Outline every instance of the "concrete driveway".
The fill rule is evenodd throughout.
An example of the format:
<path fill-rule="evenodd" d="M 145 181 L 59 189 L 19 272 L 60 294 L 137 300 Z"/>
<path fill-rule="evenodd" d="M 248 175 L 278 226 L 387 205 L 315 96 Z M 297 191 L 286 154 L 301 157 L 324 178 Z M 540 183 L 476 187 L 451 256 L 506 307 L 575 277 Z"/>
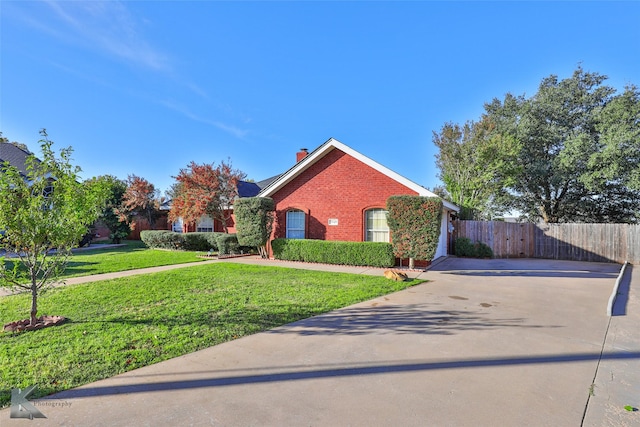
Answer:
<path fill-rule="evenodd" d="M 35 402 L 48 419 L 29 422 L 9 418 L 8 410 L 0 411 L 0 425 L 139 426 L 208 425 L 339 426 L 582 426 L 609 323 L 605 308 L 619 269 L 619 265 L 535 260 L 471 260 L 450 258 L 419 276 L 430 281 L 410 289 L 217 346 L 65 392 Z M 605 352 L 603 361 L 617 359 L 616 351 Z M 629 421 L 638 421 L 637 413 L 629 413 Z"/>

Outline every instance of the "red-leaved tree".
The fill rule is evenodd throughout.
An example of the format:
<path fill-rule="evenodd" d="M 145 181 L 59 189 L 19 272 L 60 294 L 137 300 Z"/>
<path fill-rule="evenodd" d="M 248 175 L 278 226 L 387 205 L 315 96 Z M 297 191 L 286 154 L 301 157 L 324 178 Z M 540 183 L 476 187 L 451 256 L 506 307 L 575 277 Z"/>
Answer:
<path fill-rule="evenodd" d="M 173 187 L 174 191 L 169 219 L 175 222 L 179 217 L 187 224 L 195 224 L 203 215 L 207 215 L 221 223 L 227 233 L 228 231 L 227 222 L 231 216 L 231 207 L 235 198 L 238 196 L 237 183 L 245 178 L 246 174 L 237 169 L 233 169 L 231 163 L 222 162 L 218 165 L 213 164 L 197 164 L 192 161 L 186 169 L 181 169 L 178 176 L 174 177 L 177 182 Z"/>
<path fill-rule="evenodd" d="M 121 219 L 126 221 L 127 223 L 131 223 L 133 216 L 138 215 L 147 219 L 150 226 L 153 228 L 158 215 L 158 211 L 161 200 L 158 195 L 158 192 L 153 184 L 141 177 L 134 175 L 129 175 L 127 179 L 127 188 L 122 198 L 122 202 L 117 211 Z"/>

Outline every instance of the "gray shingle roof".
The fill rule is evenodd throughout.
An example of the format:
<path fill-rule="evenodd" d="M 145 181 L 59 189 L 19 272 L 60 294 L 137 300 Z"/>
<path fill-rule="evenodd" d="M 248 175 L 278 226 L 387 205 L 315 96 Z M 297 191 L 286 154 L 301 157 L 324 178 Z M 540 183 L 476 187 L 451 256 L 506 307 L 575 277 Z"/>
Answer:
<path fill-rule="evenodd" d="M 281 174 L 274 176 L 263 180 L 256 183 L 261 190 L 265 188 L 281 176 Z"/>
<path fill-rule="evenodd" d="M 259 193 L 261 189 L 258 184 L 252 182 L 242 181 L 241 180 L 237 182 L 237 189 L 239 197 L 243 198 L 248 197 L 254 197 Z"/>
<path fill-rule="evenodd" d="M 20 173 L 25 177 L 27 172 L 26 167 L 26 159 L 32 154 L 23 150 L 15 145 L 10 143 L 6 143 L 2 142 L 0 145 L 0 164 L 7 162 L 11 165 L 17 168 Z"/>

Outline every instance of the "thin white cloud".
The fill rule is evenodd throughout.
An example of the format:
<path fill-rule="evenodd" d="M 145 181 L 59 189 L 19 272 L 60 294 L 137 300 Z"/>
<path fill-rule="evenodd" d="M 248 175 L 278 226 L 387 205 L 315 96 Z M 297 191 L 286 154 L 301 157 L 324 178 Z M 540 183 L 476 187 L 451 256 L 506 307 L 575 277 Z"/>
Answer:
<path fill-rule="evenodd" d="M 206 91 L 199 86 L 193 83 L 189 83 L 187 82 L 183 84 L 193 93 L 199 96 L 204 99 L 209 100 L 209 96 Z"/>
<path fill-rule="evenodd" d="M 57 18 L 65 24 L 67 32 L 49 29 L 48 32 L 66 41 L 72 40 L 77 44 L 83 45 L 85 48 L 96 49 L 108 55 L 116 57 L 128 63 L 145 67 L 156 70 L 168 71 L 170 66 L 168 57 L 160 51 L 149 44 L 140 32 L 141 26 L 123 3 L 116 1 L 85 1 L 59 2 L 47 0 L 46 4 L 53 10 Z M 40 28 L 48 27 L 40 23 Z"/>
<path fill-rule="evenodd" d="M 162 74 L 176 84 L 209 103 L 213 102 L 205 89 L 196 83 L 182 77 L 174 68 L 169 56 L 152 45 L 147 39 L 142 30 L 153 24 L 143 17 L 136 16 L 128 9 L 126 4 L 118 0 L 102 1 L 67 1 L 45 0 L 41 3 L 49 13 L 43 14 L 17 6 L 11 9 L 12 16 L 30 27 L 63 43 L 91 51 L 99 55 L 117 59 L 126 64 L 144 68 Z M 179 103 L 158 101 L 155 94 L 151 96 L 134 93 L 135 96 L 152 99 L 194 121 L 206 124 L 221 130 L 239 139 L 243 139 L 250 131 L 220 121 L 206 118 L 194 113 Z M 80 78 L 121 91 L 125 89 L 103 79 L 99 79 L 78 67 L 67 66 L 58 61 L 50 61 L 50 64 Z M 225 105 L 212 107 L 226 115 L 234 114 L 232 107 Z M 246 118 L 242 121 L 247 124 L 250 119 Z"/>
<path fill-rule="evenodd" d="M 235 126 L 231 125 L 215 120 L 204 118 L 194 113 L 184 106 L 171 101 L 160 101 L 160 103 L 166 107 L 178 112 L 182 114 L 189 119 L 215 127 L 239 139 L 243 139 L 247 135 L 249 131 L 245 129 L 241 129 Z"/>

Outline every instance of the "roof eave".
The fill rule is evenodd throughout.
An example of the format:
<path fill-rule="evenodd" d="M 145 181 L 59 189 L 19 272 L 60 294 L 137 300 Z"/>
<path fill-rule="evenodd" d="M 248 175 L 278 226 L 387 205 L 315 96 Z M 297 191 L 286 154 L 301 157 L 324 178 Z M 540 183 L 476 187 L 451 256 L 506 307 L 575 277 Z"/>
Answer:
<path fill-rule="evenodd" d="M 298 176 L 302 172 L 322 158 L 326 153 L 335 148 L 340 150 L 361 161 L 376 170 L 391 178 L 417 193 L 421 196 L 430 197 L 440 197 L 422 186 L 393 171 L 333 138 L 331 138 L 320 146 L 266 187 L 258 194 L 258 197 L 270 197 L 281 188 Z M 454 204 L 443 199 L 443 205 L 446 209 L 458 212 L 460 209 Z"/>

